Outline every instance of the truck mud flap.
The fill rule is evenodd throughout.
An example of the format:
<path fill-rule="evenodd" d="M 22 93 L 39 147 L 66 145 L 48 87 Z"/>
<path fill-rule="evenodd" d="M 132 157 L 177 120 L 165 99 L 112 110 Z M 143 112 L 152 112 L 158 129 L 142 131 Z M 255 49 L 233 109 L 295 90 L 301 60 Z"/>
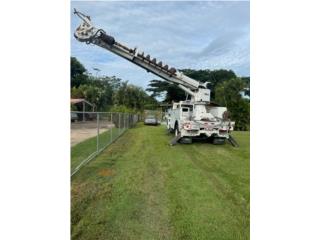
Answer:
<path fill-rule="evenodd" d="M 228 140 L 230 144 L 234 147 L 239 147 L 239 145 L 234 138 L 230 135 L 229 136 Z"/>

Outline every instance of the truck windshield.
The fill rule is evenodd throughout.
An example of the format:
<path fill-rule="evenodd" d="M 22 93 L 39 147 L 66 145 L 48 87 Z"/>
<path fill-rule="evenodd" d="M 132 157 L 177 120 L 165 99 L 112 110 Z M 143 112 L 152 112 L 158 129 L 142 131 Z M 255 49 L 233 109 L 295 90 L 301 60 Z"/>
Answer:
<path fill-rule="evenodd" d="M 189 111 L 193 111 L 193 105 L 182 105 L 181 108 L 182 106 L 182 111 L 185 112 L 187 112 L 189 109 Z"/>

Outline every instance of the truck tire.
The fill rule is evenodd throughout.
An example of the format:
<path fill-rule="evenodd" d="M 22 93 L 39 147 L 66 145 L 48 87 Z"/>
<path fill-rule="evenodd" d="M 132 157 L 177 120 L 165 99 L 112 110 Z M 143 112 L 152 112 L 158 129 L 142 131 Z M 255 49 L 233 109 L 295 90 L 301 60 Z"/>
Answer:
<path fill-rule="evenodd" d="M 179 141 L 179 143 L 186 144 L 191 144 L 192 142 L 192 138 L 190 137 L 182 137 Z"/>
<path fill-rule="evenodd" d="M 213 137 L 213 142 L 211 142 L 215 145 L 221 145 L 225 144 L 225 138 L 215 137 Z"/>

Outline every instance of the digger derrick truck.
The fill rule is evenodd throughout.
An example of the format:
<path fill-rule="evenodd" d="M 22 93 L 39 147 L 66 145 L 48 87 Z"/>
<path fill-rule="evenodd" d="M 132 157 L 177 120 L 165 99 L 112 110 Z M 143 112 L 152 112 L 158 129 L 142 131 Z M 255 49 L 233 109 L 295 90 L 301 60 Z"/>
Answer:
<path fill-rule="evenodd" d="M 81 18 L 82 22 L 75 31 L 74 36 L 78 41 L 96 45 L 113 53 L 154 74 L 168 82 L 176 85 L 186 93 L 186 101 L 174 102 L 171 109 L 169 109 L 166 115 L 166 124 L 168 131 L 176 133 L 174 137 L 169 144 L 173 145 L 178 142 L 187 143 L 191 143 L 194 138 L 210 138 L 214 144 L 221 144 L 228 140 L 233 146 L 237 146 L 237 144 L 230 134 L 233 131 L 235 123 L 229 119 L 226 107 L 210 106 L 210 95 L 209 82 L 202 83 L 191 78 L 185 75 L 176 69 L 165 64 L 155 58 L 151 58 L 149 54 L 145 55 L 145 52 L 140 52 L 135 48 L 130 48 L 116 41 L 115 38 L 107 34 L 103 29 L 99 29 L 93 26 L 90 17 L 74 9 L 74 14 Z"/>

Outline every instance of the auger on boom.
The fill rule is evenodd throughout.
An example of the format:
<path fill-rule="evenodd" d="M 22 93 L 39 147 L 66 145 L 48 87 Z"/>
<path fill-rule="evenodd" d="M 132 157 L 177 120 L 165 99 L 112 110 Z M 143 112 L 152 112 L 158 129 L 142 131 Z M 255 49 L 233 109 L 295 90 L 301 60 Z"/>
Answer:
<path fill-rule="evenodd" d="M 106 33 L 103 29 L 99 29 L 93 26 L 90 17 L 78 12 L 75 8 L 74 13 L 84 21 L 80 25 L 75 31 L 74 36 L 78 41 L 96 45 L 109 51 L 129 61 L 169 82 L 175 84 L 187 94 L 187 99 L 173 104 L 172 108 L 168 111 L 166 116 L 167 122 L 167 129 L 172 132 L 175 132 L 175 137 L 171 142 L 172 146 L 177 142 L 192 142 L 192 138 L 209 138 L 213 140 L 213 143 L 218 144 L 224 143 L 228 139 L 233 146 L 235 141 L 229 134 L 233 130 L 235 123 L 228 118 L 227 109 L 224 107 L 210 106 L 210 95 L 209 82 L 203 83 L 195 80 L 185 75 L 176 69 L 165 64 L 155 58 L 151 58 L 150 55 L 143 52 L 139 52 L 137 48 L 130 48 L 116 41 L 114 37 Z"/>

